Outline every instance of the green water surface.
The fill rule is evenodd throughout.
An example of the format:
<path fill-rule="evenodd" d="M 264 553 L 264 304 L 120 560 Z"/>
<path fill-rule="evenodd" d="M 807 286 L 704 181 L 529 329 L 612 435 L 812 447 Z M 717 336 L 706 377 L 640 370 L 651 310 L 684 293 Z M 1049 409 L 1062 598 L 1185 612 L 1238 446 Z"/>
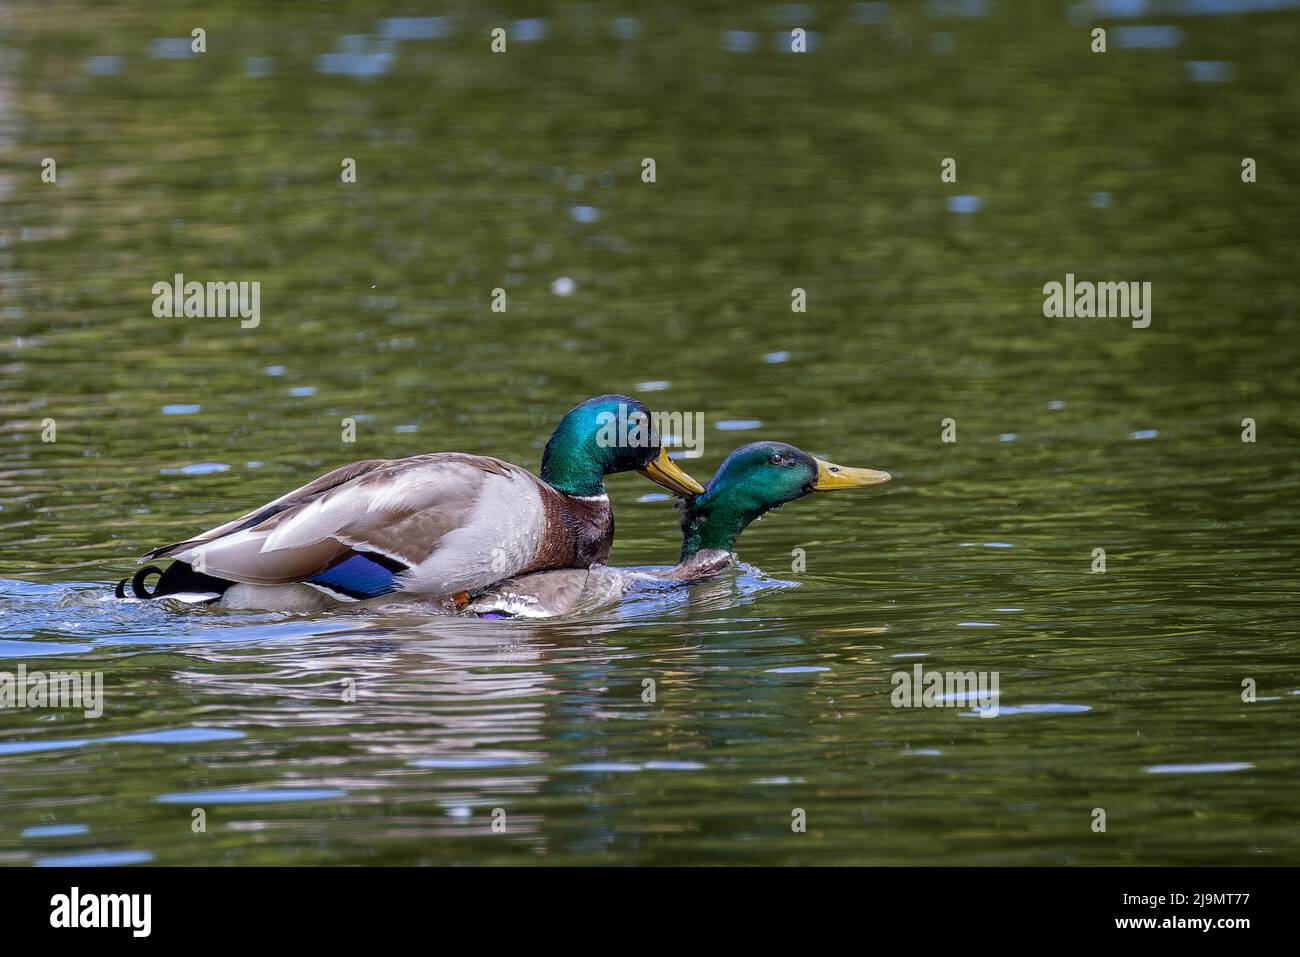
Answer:
<path fill-rule="evenodd" d="M 201 15 L 182 7 L 0 1 L 0 667 L 102 671 L 105 712 L 0 709 L 0 862 L 211 864 L 1300 864 L 1297 494 L 1300 9 L 1220 15 L 1105 16 L 1083 3 L 581 4 L 227 3 Z M 778 438 L 838 462 L 892 471 L 889 486 L 798 501 L 751 527 L 739 545 L 744 567 L 689 590 L 553 623 L 463 621 L 406 615 L 284 616 L 113 602 L 108 591 L 146 549 L 206 529 L 344 462 L 441 450 L 489 453 L 535 468 L 551 427 L 580 398 L 614 390 L 705 419 L 703 456 L 681 462 L 704 479 L 736 444 Z M 642 478 L 612 477 L 617 565 L 670 564 L 680 543 L 673 511 Z M 1042 285 L 1065 278 L 1152 283 L 1152 322 L 1044 318 Z M 152 285 L 185 278 L 261 282 L 260 320 L 154 318 Z M 893 707 L 891 677 L 920 663 L 926 670 L 998 673 L 999 711 Z M 1168 46 L 1121 30 L 1137 25 L 1177 27 Z M 783 52 L 795 25 L 812 33 L 810 53 Z M 196 26 L 207 30 L 207 52 L 183 56 Z M 1090 52 L 1092 27 L 1109 29 L 1108 52 Z M 508 28 L 507 52 L 489 51 L 493 27 Z M 1257 161 L 1257 183 L 1242 183 L 1242 158 Z"/>

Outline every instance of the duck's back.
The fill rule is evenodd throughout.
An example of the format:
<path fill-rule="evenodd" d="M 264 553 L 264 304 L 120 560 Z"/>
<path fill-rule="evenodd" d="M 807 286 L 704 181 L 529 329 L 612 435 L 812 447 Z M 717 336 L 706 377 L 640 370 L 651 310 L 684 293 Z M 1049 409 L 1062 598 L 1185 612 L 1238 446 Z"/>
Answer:
<path fill-rule="evenodd" d="M 451 452 L 426 454 L 398 460 L 369 460 L 340 468 L 232 521 L 190 539 L 152 551 L 147 557 L 172 557 L 191 564 L 205 575 L 234 582 L 270 585 L 304 582 L 344 599 L 360 599 L 397 590 L 437 596 L 478 591 L 506 577 L 541 569 L 588 564 L 605 558 L 613 535 L 607 499 L 572 499 L 556 491 L 527 470 L 492 457 Z"/>

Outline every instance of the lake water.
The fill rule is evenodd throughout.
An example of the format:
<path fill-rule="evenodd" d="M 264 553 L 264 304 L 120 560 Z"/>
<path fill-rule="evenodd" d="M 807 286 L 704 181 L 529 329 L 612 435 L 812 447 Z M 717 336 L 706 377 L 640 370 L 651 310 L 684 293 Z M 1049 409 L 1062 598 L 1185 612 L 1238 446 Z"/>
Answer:
<path fill-rule="evenodd" d="M 49 14 L 43 3 L 0 2 L 0 669 L 102 671 L 103 716 L 53 708 L 0 711 L 0 863 L 211 864 L 619 863 L 948 864 L 1300 864 L 1297 439 L 1300 20 L 1297 4 L 994 3 L 629 5 L 621 11 L 539 2 L 517 23 L 456 3 L 432 18 L 400 3 L 233 5 L 196 23 L 184 9 Z M 703 457 L 682 463 L 704 479 L 736 444 L 779 438 L 840 463 L 890 470 L 889 486 L 801 500 L 756 523 L 739 542 L 743 566 L 715 581 L 567 620 L 537 623 L 358 614 L 284 616 L 113 602 L 109 590 L 147 548 L 205 529 L 348 461 L 447 449 L 494 454 L 534 469 L 557 417 L 581 398 L 613 390 L 705 417 Z M 618 565 L 670 564 L 680 542 L 672 508 L 634 474 L 611 478 Z M 261 282 L 260 322 L 153 316 L 153 284 L 186 279 Z M 1044 283 L 1081 280 L 1151 282 L 1151 320 L 1044 318 Z M 998 674 L 997 716 L 962 707 L 894 708 L 894 674 L 926 671 Z M 793 26 L 808 29 L 808 54 L 785 53 Z M 1090 52 L 1089 30 L 1108 28 L 1108 52 Z M 489 52 L 493 27 L 507 27 L 507 53 Z M 191 28 L 206 29 L 206 53 L 190 54 Z"/>

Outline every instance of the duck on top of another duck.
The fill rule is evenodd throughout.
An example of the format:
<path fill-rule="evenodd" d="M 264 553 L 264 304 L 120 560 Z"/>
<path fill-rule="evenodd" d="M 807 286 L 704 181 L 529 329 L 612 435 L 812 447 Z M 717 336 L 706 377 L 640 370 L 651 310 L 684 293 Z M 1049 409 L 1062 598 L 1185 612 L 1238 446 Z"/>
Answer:
<path fill-rule="evenodd" d="M 366 460 L 339 468 L 240 517 L 181 542 L 154 549 L 141 559 L 173 558 L 165 571 L 149 565 L 116 587 L 119 598 L 129 589 L 140 599 L 172 595 L 189 600 L 218 600 L 223 607 L 311 610 L 393 594 L 435 599 L 456 607 L 498 580 L 547 569 L 586 567 L 608 557 L 615 527 L 603 477 L 635 470 L 677 495 L 697 494 L 705 490 L 671 460 L 649 428 L 626 441 L 610 443 L 608 423 L 619 415 L 649 424 L 649 411 L 636 399 L 614 394 L 589 399 L 565 414 L 544 449 L 540 477 L 498 458 L 455 452 L 429 453 L 396 460 Z M 154 574 L 162 576 L 151 591 L 146 582 Z"/>
<path fill-rule="evenodd" d="M 722 463 L 703 492 L 681 501 L 682 546 L 677 566 L 660 571 L 634 571 L 601 566 L 544 571 L 504 580 L 490 587 L 468 604 L 465 611 L 484 617 L 547 617 L 593 608 L 617 598 L 639 584 L 682 584 L 709 578 L 737 560 L 733 550 L 744 528 L 767 512 L 811 493 L 883 484 L 892 478 L 888 472 L 834 465 L 785 443 L 767 441 L 747 444 L 734 450 Z"/>

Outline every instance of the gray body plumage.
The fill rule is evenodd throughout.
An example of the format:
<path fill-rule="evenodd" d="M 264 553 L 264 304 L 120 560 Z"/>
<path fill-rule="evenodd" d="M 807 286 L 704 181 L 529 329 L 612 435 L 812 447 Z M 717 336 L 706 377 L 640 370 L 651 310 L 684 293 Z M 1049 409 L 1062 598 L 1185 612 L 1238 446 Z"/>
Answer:
<path fill-rule="evenodd" d="M 472 594 L 511 576 L 547 569 L 588 565 L 606 558 L 614 529 L 607 498 L 581 499 L 563 495 L 526 470 L 498 459 L 461 453 L 432 453 L 399 460 L 368 460 L 340 468 L 249 513 L 188 540 L 154 550 L 145 559 L 169 557 L 190 563 L 197 572 L 256 588 L 234 586 L 220 604 L 230 608 L 315 604 L 302 596 L 303 584 L 277 596 L 266 586 L 289 586 L 317 575 L 356 550 L 376 554 L 408 567 L 397 577 L 398 592 L 433 597 Z"/>
<path fill-rule="evenodd" d="M 687 561 L 668 569 L 648 571 L 597 565 L 587 569 L 560 569 L 527 574 L 494 584 L 475 597 L 465 610 L 478 615 L 497 613 L 529 618 L 545 618 L 591 611 L 614 602 L 639 587 L 689 583 L 712 576 L 733 563 L 736 557 L 730 552 L 709 550 L 700 552 Z"/>

